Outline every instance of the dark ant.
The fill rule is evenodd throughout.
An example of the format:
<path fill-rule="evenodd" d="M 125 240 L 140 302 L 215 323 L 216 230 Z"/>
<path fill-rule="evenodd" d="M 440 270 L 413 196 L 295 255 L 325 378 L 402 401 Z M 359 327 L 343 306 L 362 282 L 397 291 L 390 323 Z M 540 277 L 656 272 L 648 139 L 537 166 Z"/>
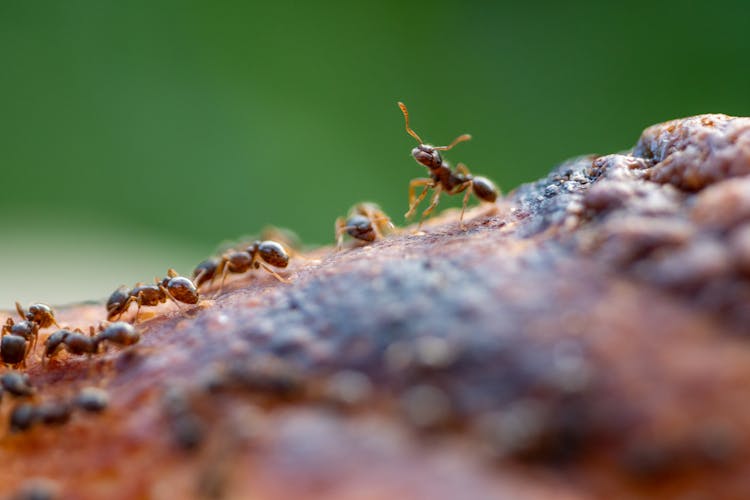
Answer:
<path fill-rule="evenodd" d="M 0 356 L 4 363 L 16 366 L 19 364 L 25 365 L 25 360 L 35 345 L 37 341 L 39 329 L 39 324 L 32 321 L 25 320 L 15 323 L 12 318 L 7 318 L 6 324 L 2 326 L 2 341 L 0 341 Z"/>
<path fill-rule="evenodd" d="M 257 269 L 261 268 L 272 275 L 278 280 L 284 283 L 289 283 L 289 280 L 281 276 L 273 270 L 270 266 L 278 268 L 287 268 L 289 261 L 289 256 L 284 246 L 277 242 L 272 240 L 266 240 L 264 241 L 256 241 L 249 246 L 243 251 L 232 251 L 224 255 L 219 262 L 216 269 L 215 274 L 221 274 L 222 278 L 221 287 L 222 289 L 228 273 L 240 274 L 252 269 Z"/>
<path fill-rule="evenodd" d="M 72 406 L 65 402 L 58 401 L 56 402 L 48 402 L 39 404 L 23 403 L 17 406 L 11 411 L 10 420 L 10 431 L 15 432 L 24 431 L 29 429 L 33 426 L 38 423 L 49 425 L 59 425 L 63 424 L 69 420 L 72 412 Z"/>
<path fill-rule="evenodd" d="M 3 363 L 13 366 L 25 366 L 26 359 L 37 343 L 39 330 L 54 325 L 59 326 L 54 317 L 54 310 L 45 304 L 34 304 L 30 306 L 28 311 L 24 310 L 20 303 L 16 302 L 16 309 L 21 319 L 17 324 L 10 316 L 2 327 L 2 341 L 0 341 L 0 357 Z"/>
<path fill-rule="evenodd" d="M 401 102 L 397 102 L 405 118 L 406 132 L 420 143 L 412 150 L 411 154 L 418 163 L 428 168 L 430 172 L 430 177 L 413 179 L 409 185 L 409 199 L 410 207 L 404 217 L 409 218 L 426 195 L 429 189 L 433 189 L 434 193 L 430 205 L 422 214 L 419 225 L 420 228 L 425 217 L 431 213 L 437 205 L 442 192 L 452 195 L 466 191 L 459 220 L 461 228 L 464 229 L 463 218 L 471 191 L 482 201 L 494 203 L 498 196 L 498 190 L 492 181 L 484 177 L 474 176 L 468 170 L 465 165 L 459 163 L 454 170 L 443 159 L 440 152 L 449 150 L 459 143 L 472 139 L 469 134 L 460 135 L 449 146 L 432 146 L 424 143 L 418 135 L 409 127 L 409 116 L 406 106 Z M 417 186 L 425 186 L 420 194 L 415 198 L 414 191 Z M 471 186 L 472 190 L 466 190 Z"/>
<path fill-rule="evenodd" d="M 3 373 L 0 377 L 0 384 L 5 391 L 16 397 L 27 397 L 33 395 L 35 391 L 33 386 L 31 386 L 28 374 L 12 371 Z"/>
<path fill-rule="evenodd" d="M 85 335 L 81 330 L 77 329 L 73 331 L 62 329 L 51 334 L 45 341 L 45 347 L 43 355 L 43 364 L 46 359 L 54 357 L 63 349 L 74 355 L 78 355 L 87 354 L 89 358 L 97 352 L 98 345 L 93 335 L 93 328 L 89 335 Z"/>
<path fill-rule="evenodd" d="M 344 234 L 347 234 L 353 238 L 366 242 L 372 242 L 383 237 L 386 232 L 396 229 L 390 219 L 377 204 L 369 202 L 363 202 L 353 206 L 349 211 L 346 219 L 342 217 L 337 218 L 335 224 L 335 231 L 337 242 L 337 249 L 341 249 L 343 242 Z"/>
<path fill-rule="evenodd" d="M 106 409 L 109 403 L 109 397 L 106 391 L 95 387 L 87 387 L 82 389 L 74 399 L 74 404 L 81 409 L 88 412 L 97 413 Z"/>
<path fill-rule="evenodd" d="M 154 284 L 137 283 L 132 289 L 128 290 L 126 286 L 121 286 L 112 293 L 107 302 L 106 307 L 108 314 L 108 320 L 121 317 L 127 310 L 134 301 L 138 306 L 135 318 L 137 318 L 142 306 L 156 306 L 171 299 L 179 308 L 179 303 L 196 304 L 199 300 L 199 294 L 193 282 L 187 278 L 180 276 L 174 269 L 168 269 L 168 276 L 160 280 L 156 278 Z"/>

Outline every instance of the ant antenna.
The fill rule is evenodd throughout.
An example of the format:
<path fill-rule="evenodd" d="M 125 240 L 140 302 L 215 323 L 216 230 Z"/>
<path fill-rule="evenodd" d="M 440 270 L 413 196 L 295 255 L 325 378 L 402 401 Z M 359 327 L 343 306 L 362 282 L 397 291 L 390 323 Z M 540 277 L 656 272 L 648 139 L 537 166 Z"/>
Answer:
<path fill-rule="evenodd" d="M 463 134 L 455 139 L 450 145 L 446 146 L 434 147 L 435 150 L 441 150 L 443 151 L 452 149 L 454 146 L 461 142 L 467 141 L 471 139 L 473 137 L 469 134 Z"/>
<path fill-rule="evenodd" d="M 404 116 L 405 120 L 405 126 L 407 133 L 417 140 L 420 144 L 424 144 L 423 142 L 416 132 L 413 131 L 409 126 L 409 116 L 408 111 L 404 103 L 398 101 L 398 105 L 402 112 Z"/>

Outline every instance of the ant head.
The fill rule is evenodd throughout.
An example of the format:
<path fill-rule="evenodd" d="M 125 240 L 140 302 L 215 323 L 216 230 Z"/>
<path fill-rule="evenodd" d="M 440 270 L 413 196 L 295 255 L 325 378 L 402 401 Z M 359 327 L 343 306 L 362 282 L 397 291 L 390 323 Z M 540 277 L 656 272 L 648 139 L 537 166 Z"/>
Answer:
<path fill-rule="evenodd" d="M 452 149 L 457 144 L 468 140 L 472 137 L 468 134 L 463 134 L 456 138 L 450 145 L 437 147 L 425 144 L 421 139 L 418 134 L 411 129 L 409 123 L 409 116 L 407 108 L 401 101 L 397 103 L 404 116 L 405 122 L 405 128 L 408 134 L 412 136 L 419 144 L 417 147 L 412 150 L 412 155 L 417 162 L 431 169 L 436 169 L 442 165 L 442 159 L 439 151 L 444 151 Z"/>
<path fill-rule="evenodd" d="M 415 160 L 426 167 L 433 169 L 440 167 L 443 162 L 442 158 L 438 150 L 432 146 L 424 144 L 421 144 L 414 148 L 411 153 Z"/>

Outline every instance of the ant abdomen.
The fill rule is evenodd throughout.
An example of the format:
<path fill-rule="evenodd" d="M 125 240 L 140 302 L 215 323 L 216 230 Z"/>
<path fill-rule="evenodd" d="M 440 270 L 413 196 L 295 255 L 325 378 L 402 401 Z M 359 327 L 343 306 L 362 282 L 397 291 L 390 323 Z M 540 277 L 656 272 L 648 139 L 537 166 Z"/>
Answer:
<path fill-rule="evenodd" d="M 377 235 L 369 218 L 362 215 L 354 215 L 346 220 L 346 231 L 349 236 L 363 241 L 372 242 L 376 240 Z"/>
<path fill-rule="evenodd" d="M 235 251 L 225 256 L 226 262 L 226 267 L 229 272 L 240 274 L 245 272 L 251 268 L 252 264 L 252 258 L 249 252 Z"/>
<path fill-rule="evenodd" d="M 2 358 L 2 362 L 9 365 L 17 365 L 21 363 L 25 360 L 27 353 L 27 340 L 19 335 L 8 334 L 3 336 L 0 342 L 0 355 Z"/>
<path fill-rule="evenodd" d="M 286 251 L 282 245 L 274 241 L 268 240 L 260 242 L 256 242 L 246 250 L 250 255 L 257 253 L 261 260 L 270 265 L 279 268 L 287 268 L 289 261 L 289 257 Z"/>
<path fill-rule="evenodd" d="M 176 276 L 168 279 L 165 279 L 166 283 L 164 286 L 172 297 L 178 301 L 187 304 L 197 304 L 199 300 L 199 296 L 195 284 L 187 278 L 180 276 Z"/>
<path fill-rule="evenodd" d="M 221 259 L 214 257 L 202 261 L 194 270 L 193 273 L 194 283 L 196 287 L 200 287 L 204 283 L 212 281 L 215 276 L 220 263 Z"/>
<path fill-rule="evenodd" d="M 130 324 L 126 322 L 116 322 L 109 325 L 103 330 L 96 334 L 94 338 L 95 348 L 98 352 L 98 345 L 105 341 L 122 346 L 128 346 L 136 343 L 140 341 L 141 337 L 140 333 Z"/>
<path fill-rule="evenodd" d="M 121 315 L 129 305 L 130 293 L 130 289 L 123 285 L 116 289 L 109 297 L 106 304 L 106 309 L 110 320 L 116 316 Z"/>
<path fill-rule="evenodd" d="M 484 177 L 477 176 L 472 178 L 472 188 L 474 193 L 480 200 L 488 202 L 495 202 L 498 196 L 498 190 L 492 181 Z"/>

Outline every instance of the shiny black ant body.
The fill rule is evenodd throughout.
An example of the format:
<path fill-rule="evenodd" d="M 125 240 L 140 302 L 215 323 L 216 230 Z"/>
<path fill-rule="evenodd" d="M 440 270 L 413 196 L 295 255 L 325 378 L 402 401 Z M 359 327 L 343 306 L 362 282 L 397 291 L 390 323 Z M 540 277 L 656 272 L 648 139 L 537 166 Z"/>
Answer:
<path fill-rule="evenodd" d="M 473 176 L 463 164 L 458 164 L 454 171 L 442 157 L 439 151 L 446 151 L 451 149 L 457 144 L 471 139 L 470 134 L 464 134 L 458 137 L 448 146 L 434 146 L 425 144 L 417 134 L 409 127 L 409 116 L 406 106 L 401 102 L 397 103 L 405 118 L 406 132 L 420 143 L 412 150 L 411 154 L 418 163 L 428 168 L 430 172 L 430 177 L 413 179 L 409 185 L 409 209 L 405 216 L 410 217 L 430 189 L 435 190 L 429 206 L 422 214 L 419 224 L 420 228 L 425 217 L 431 213 L 439 202 L 441 192 L 451 195 L 457 194 L 465 191 L 459 223 L 464 229 L 463 218 L 469 196 L 473 192 L 481 201 L 494 203 L 498 196 L 498 190 L 492 181 L 484 177 Z M 414 189 L 420 186 L 425 186 L 419 196 L 415 197 Z"/>

